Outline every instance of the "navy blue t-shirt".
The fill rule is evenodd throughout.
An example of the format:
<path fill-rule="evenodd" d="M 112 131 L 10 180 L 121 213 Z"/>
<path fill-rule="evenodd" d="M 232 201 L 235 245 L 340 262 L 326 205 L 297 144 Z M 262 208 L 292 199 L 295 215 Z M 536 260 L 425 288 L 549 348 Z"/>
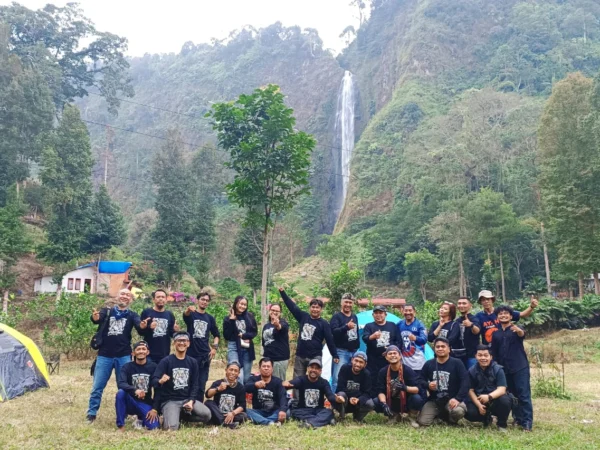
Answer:
<path fill-rule="evenodd" d="M 523 344 L 525 336 L 520 337 L 508 327 L 503 330 L 501 326 L 497 331 L 492 334 L 492 341 L 490 349 L 495 361 L 504 368 L 505 372 L 511 374 L 523 369 L 529 367 L 527 355 Z"/>
<path fill-rule="evenodd" d="M 196 358 L 201 357 L 207 357 L 211 350 L 209 339 L 211 333 L 213 337 L 221 337 L 215 320 L 213 316 L 207 313 L 202 313 L 195 311 L 197 312 L 190 312 L 190 316 L 183 315 L 184 322 L 186 325 L 188 334 L 190 335 L 191 343 L 187 353 L 188 355 Z"/>
<path fill-rule="evenodd" d="M 341 312 L 338 312 L 333 315 L 330 324 L 336 348 L 352 352 L 355 352 L 360 346 L 360 342 L 358 338 L 358 320 L 356 315 L 352 313 L 349 317 Z M 351 320 L 355 326 L 349 329 L 348 324 Z"/>
<path fill-rule="evenodd" d="M 459 325 L 459 336 L 458 341 L 462 347 L 466 350 L 466 358 L 474 358 L 476 353 L 476 349 L 480 342 L 481 326 L 479 321 L 472 313 L 467 315 L 472 324 L 471 328 L 463 325 L 464 318 L 462 316 L 457 318 L 455 322 Z M 477 334 L 473 334 L 472 329 L 473 326 L 480 328 L 480 332 Z"/>
<path fill-rule="evenodd" d="M 484 311 L 481 311 L 475 315 L 475 317 L 481 325 L 481 331 L 480 333 L 483 344 L 488 345 L 491 343 L 492 334 L 500 327 L 499 322 L 495 313 L 493 312 L 489 314 Z M 512 321 L 515 322 L 519 321 L 520 317 L 520 311 L 514 311 L 512 315 Z"/>
<path fill-rule="evenodd" d="M 109 321 L 105 326 L 102 333 L 102 344 L 97 355 L 109 358 L 114 358 L 131 355 L 132 349 L 131 350 L 132 329 L 135 327 L 139 334 L 143 335 L 144 331 L 140 327 L 140 317 L 136 312 L 129 310 L 121 311 L 116 306 L 110 309 L 104 308 L 99 312 L 99 321 L 94 321 L 92 315 L 90 318 L 92 322 L 100 327 L 106 317 L 107 311 L 109 311 Z"/>
<path fill-rule="evenodd" d="M 149 345 L 150 353 L 150 358 L 154 361 L 158 362 L 171 353 L 171 339 L 174 333 L 175 317 L 171 311 L 157 311 L 152 308 L 147 308 L 142 312 L 141 319 L 142 321 L 149 317 L 151 318 L 147 323 L 147 328 L 143 330 L 143 337 Z M 153 318 L 157 326 L 153 329 L 151 329 L 152 320 Z"/>
<path fill-rule="evenodd" d="M 290 356 L 289 337 L 289 324 L 284 319 L 280 319 L 281 329 L 277 330 L 271 322 L 269 322 L 263 327 L 262 334 L 262 342 L 264 353 L 264 357 L 269 357 L 274 362 L 289 360 Z"/>

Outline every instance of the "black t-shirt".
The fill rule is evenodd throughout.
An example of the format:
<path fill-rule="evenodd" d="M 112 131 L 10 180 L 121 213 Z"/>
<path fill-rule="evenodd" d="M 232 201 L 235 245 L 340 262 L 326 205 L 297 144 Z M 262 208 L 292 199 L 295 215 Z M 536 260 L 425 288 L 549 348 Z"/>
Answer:
<path fill-rule="evenodd" d="M 347 351 L 354 352 L 360 347 L 360 342 L 358 338 L 358 320 L 356 315 L 352 313 L 349 317 L 341 312 L 338 312 L 333 315 L 330 324 L 335 344 L 337 349 L 342 349 Z M 348 323 L 352 320 L 355 325 L 352 329 L 348 328 Z"/>
<path fill-rule="evenodd" d="M 282 380 L 276 377 L 272 376 L 270 382 L 263 388 L 257 388 L 255 385 L 256 382 L 261 381 L 261 375 L 252 375 L 244 385 L 246 393 L 252 394 L 252 409 L 271 412 L 272 411 L 286 411 L 287 407 L 287 400 L 286 391 L 282 384 Z"/>
<path fill-rule="evenodd" d="M 184 322 L 186 325 L 188 334 L 190 335 L 191 341 L 190 347 L 188 349 L 188 355 L 194 357 L 207 357 L 211 350 L 209 339 L 211 333 L 213 337 L 221 337 L 215 320 L 213 316 L 207 313 L 191 312 L 189 316 L 183 315 Z"/>
<path fill-rule="evenodd" d="M 463 324 L 464 319 L 462 316 L 456 319 L 456 322 L 459 326 L 459 334 L 457 342 L 458 342 L 460 346 L 465 348 L 467 358 L 474 358 L 476 353 L 477 346 L 479 345 L 480 339 L 480 333 L 476 334 L 473 334 L 472 329 L 473 325 L 481 329 L 481 326 L 478 319 L 472 314 L 468 314 L 467 316 L 472 323 L 471 327 L 465 327 Z"/>
<path fill-rule="evenodd" d="M 284 319 L 280 319 L 281 329 L 277 330 L 270 322 L 263 327 L 262 334 L 262 343 L 264 351 L 264 357 L 269 357 L 273 362 L 289 360 L 290 356 L 289 339 L 289 324 Z"/>
<path fill-rule="evenodd" d="M 218 391 L 212 399 L 207 399 L 208 401 L 212 400 L 219 406 L 219 410 L 224 414 L 231 412 L 236 408 L 241 407 L 246 411 L 246 402 L 244 385 L 238 382 L 234 387 L 228 386 L 224 391 L 220 392 Z M 209 389 L 216 389 L 220 385 L 223 379 L 214 381 Z"/>
<path fill-rule="evenodd" d="M 299 397 L 298 408 L 324 408 L 324 399 L 327 398 L 332 405 L 335 403 L 335 397 L 328 382 L 320 376 L 315 382 L 311 382 L 306 375 L 292 379 L 290 383 L 299 391 Z"/>
<path fill-rule="evenodd" d="M 368 368 L 376 368 L 377 370 L 387 363 L 383 354 L 388 346 L 393 345 L 401 346 L 397 327 L 393 322 L 386 321 L 384 325 L 379 325 L 375 322 L 371 322 L 364 327 L 363 331 L 362 340 L 366 343 L 368 359 Z M 369 337 L 378 331 L 381 331 L 381 336 L 377 339 L 370 340 Z"/>
<path fill-rule="evenodd" d="M 426 362 L 421 371 L 421 376 L 428 385 L 431 381 L 437 381 L 437 391 L 430 391 L 430 398 L 435 398 L 438 392 L 447 392 L 450 398 L 454 398 L 461 402 L 466 400 L 470 384 L 469 378 L 463 362 L 456 358 L 451 357 L 443 364 L 438 363 L 436 358 L 430 360 Z"/>
<path fill-rule="evenodd" d="M 152 318 L 147 323 L 147 328 L 143 330 L 144 339 L 148 342 L 150 351 L 150 358 L 154 361 L 159 361 L 171 353 L 171 339 L 174 333 L 175 317 L 171 311 L 156 311 L 152 308 L 147 308 L 142 312 L 141 317 L 142 321 L 149 317 Z M 157 325 L 155 329 L 150 329 L 153 318 Z"/>
<path fill-rule="evenodd" d="M 338 359 L 337 351 L 331 331 L 330 325 L 324 318 L 313 319 L 308 312 L 302 311 L 284 291 L 279 292 L 286 306 L 299 324 L 299 333 L 296 352 L 297 356 L 304 358 L 313 358 L 322 356 L 323 341 L 325 340 L 333 359 Z"/>
<path fill-rule="evenodd" d="M 153 401 L 151 382 L 152 377 L 157 367 L 157 365 L 153 362 L 147 362 L 143 365 L 138 364 L 134 361 L 127 363 L 121 368 L 118 379 L 118 388 L 125 391 L 135 399 L 146 403 L 152 405 Z M 135 390 L 143 390 L 146 394 L 143 400 L 138 399 L 135 395 Z"/>
<path fill-rule="evenodd" d="M 97 355 L 109 358 L 115 358 L 130 355 L 132 351 L 131 346 L 131 333 L 134 326 L 140 335 L 144 335 L 140 327 L 140 318 L 138 314 L 130 310 L 123 312 L 114 307 L 109 310 L 104 307 L 100 312 L 98 321 L 94 321 L 92 316 L 91 321 L 100 327 L 106 317 L 107 310 L 109 313 L 109 321 L 104 328 L 102 335 L 102 344 Z"/>
<path fill-rule="evenodd" d="M 357 374 L 353 372 L 351 364 L 345 364 L 340 369 L 338 377 L 337 392 L 344 392 L 348 398 L 359 398 L 360 403 L 363 404 L 369 400 L 372 387 L 372 382 L 371 375 L 366 367 Z"/>
<path fill-rule="evenodd" d="M 198 390 L 198 366 L 195 359 L 187 355 L 181 360 L 172 354 L 160 361 L 154 374 L 152 379 L 152 383 L 155 388 L 155 392 L 160 398 L 161 403 L 168 401 L 192 400 L 197 398 Z M 171 378 L 161 386 L 158 382 L 165 374 Z"/>

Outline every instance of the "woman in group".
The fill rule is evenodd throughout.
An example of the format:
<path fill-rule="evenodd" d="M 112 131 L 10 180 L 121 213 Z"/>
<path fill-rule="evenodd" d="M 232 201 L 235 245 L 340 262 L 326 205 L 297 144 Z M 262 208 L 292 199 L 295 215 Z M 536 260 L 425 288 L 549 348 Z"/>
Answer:
<path fill-rule="evenodd" d="M 285 381 L 288 378 L 286 374 L 290 356 L 289 339 L 289 325 L 281 316 L 282 309 L 280 304 L 275 303 L 270 305 L 269 312 L 269 321 L 264 326 L 262 332 L 262 343 L 264 351 L 264 356 L 270 358 L 273 363 L 273 375 Z"/>
<path fill-rule="evenodd" d="M 256 321 L 252 313 L 247 311 L 248 304 L 247 299 L 243 296 L 237 296 L 230 311 L 229 316 L 225 317 L 223 323 L 223 334 L 228 343 L 227 364 L 237 361 L 241 367 L 240 376 L 241 381 L 245 383 L 251 374 L 252 364 L 255 358 L 255 353 L 253 341 L 258 332 Z"/>
<path fill-rule="evenodd" d="M 456 304 L 446 301 L 441 306 L 438 313 L 439 315 L 439 320 L 432 323 L 428 335 L 428 341 L 433 343 L 436 338 L 441 337 L 445 338 L 449 341 L 451 349 L 451 356 L 461 358 L 460 352 L 465 350 L 464 349 L 460 342 L 460 325 L 455 322 L 456 314 Z"/>

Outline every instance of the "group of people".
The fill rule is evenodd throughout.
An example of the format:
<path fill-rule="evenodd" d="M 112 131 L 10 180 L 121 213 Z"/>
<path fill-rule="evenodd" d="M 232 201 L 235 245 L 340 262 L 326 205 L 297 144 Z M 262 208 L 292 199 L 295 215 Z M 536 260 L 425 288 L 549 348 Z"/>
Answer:
<path fill-rule="evenodd" d="M 275 303 L 269 306 L 269 320 L 262 328 L 262 354 L 256 375 L 251 372 L 256 355 L 253 341 L 258 333 L 258 326 L 243 296 L 237 296 L 222 328 L 227 344 L 227 363 L 224 376 L 206 388 L 211 363 L 219 346 L 221 337 L 215 318 L 206 311 L 212 297 L 207 292 L 199 293 L 196 304 L 187 307 L 183 314 L 186 330 L 180 330 L 172 312 L 165 310 L 167 293 L 159 289 L 153 293 L 153 307 L 143 311 L 141 317 L 128 307 L 132 300 L 130 291 L 122 290 L 115 307 L 93 312 L 91 318 L 101 336 L 87 418 L 91 424 L 96 418 L 104 389 L 114 368 L 117 375 L 116 424 L 123 431 L 128 414 L 137 416 L 136 427 L 151 429 L 158 428 L 161 414 L 163 429 L 177 430 L 182 419 L 234 428 L 249 420 L 256 424 L 279 426 L 289 419 L 295 419 L 306 429 L 335 424 L 334 409 L 342 421 L 348 413 L 360 424 L 370 412 L 385 414 L 392 421 L 406 421 L 416 428 L 431 425 L 437 418 L 454 424 L 463 418 L 489 426 L 495 417 L 498 429 L 505 432 L 511 410 L 516 424 L 526 431 L 531 431 L 533 423 L 529 365 L 523 343 L 525 331 L 514 323 L 531 314 L 538 304 L 533 297 L 528 309 L 519 313 L 506 305 L 495 307 L 495 297 L 489 290 L 480 291 L 478 298 L 483 310 L 474 316 L 470 300 L 462 296 L 456 303 L 444 302 L 439 311 L 439 319 L 428 329 L 417 319 L 414 305 L 404 305 L 404 319 L 397 324 L 388 321 L 385 306 L 374 307 L 373 320 L 361 330 L 366 352 L 360 350 L 360 332 L 352 295 L 346 293 L 341 300 L 341 309 L 328 321 L 322 318 L 323 301 L 310 299 L 308 312 L 304 311 L 280 288 L 283 303 L 299 325 L 292 380 L 287 380 L 286 373 L 290 358 L 289 325 L 283 317 L 281 304 Z M 324 342 L 332 355 L 331 382 L 322 377 L 322 355 Z M 427 361 L 424 349 L 428 341 L 433 344 L 435 357 Z M 133 328 L 144 338 L 130 349 Z M 252 408 L 246 408 L 247 393 L 252 395 Z M 171 339 L 175 349 L 171 355 Z"/>

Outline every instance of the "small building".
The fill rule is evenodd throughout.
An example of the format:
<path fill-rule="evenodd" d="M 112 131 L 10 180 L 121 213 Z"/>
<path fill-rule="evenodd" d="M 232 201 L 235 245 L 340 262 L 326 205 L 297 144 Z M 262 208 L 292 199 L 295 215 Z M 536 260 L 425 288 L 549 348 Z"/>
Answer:
<path fill-rule="evenodd" d="M 117 296 L 119 290 L 128 286 L 130 282 L 129 275 L 129 270 L 132 264 L 131 262 L 111 261 L 100 261 L 87 264 L 76 268 L 63 276 L 61 285 L 63 292 L 70 293 L 78 293 L 85 292 L 103 294 L 113 297 Z M 34 293 L 56 293 L 58 287 L 53 281 L 53 276 L 43 276 L 34 279 Z"/>

